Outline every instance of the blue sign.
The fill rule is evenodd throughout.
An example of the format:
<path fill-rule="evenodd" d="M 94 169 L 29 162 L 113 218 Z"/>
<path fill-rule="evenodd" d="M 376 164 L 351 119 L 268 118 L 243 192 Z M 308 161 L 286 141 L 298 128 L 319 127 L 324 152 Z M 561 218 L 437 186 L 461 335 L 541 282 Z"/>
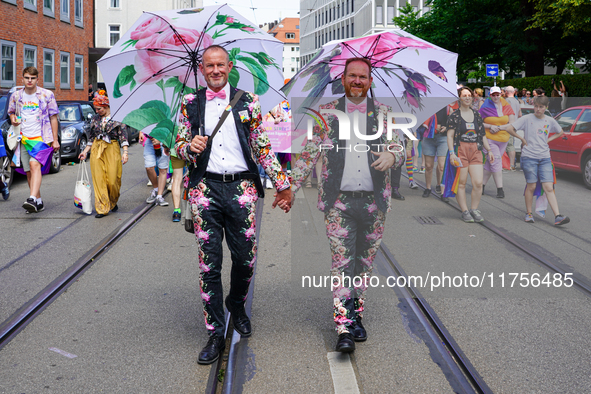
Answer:
<path fill-rule="evenodd" d="M 499 73 L 499 68 L 498 64 L 486 64 L 486 75 L 489 77 L 498 77 Z"/>

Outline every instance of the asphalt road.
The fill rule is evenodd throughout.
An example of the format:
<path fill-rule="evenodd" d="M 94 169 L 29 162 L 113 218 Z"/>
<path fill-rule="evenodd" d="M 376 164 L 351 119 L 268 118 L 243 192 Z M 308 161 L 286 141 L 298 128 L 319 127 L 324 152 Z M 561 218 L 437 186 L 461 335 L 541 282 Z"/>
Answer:
<path fill-rule="evenodd" d="M 156 208 L 98 260 L 75 284 L 0 351 L 0 393 L 68 393 L 91 392 L 203 393 L 210 367 L 197 365 L 196 358 L 206 339 L 199 294 L 195 239 L 171 220 L 172 206 Z M 409 276 L 486 277 L 486 285 L 430 289 L 429 282 L 418 288 L 493 392 L 581 393 L 591 391 L 589 329 L 591 318 L 590 299 L 579 291 L 561 286 L 510 286 L 511 273 L 545 274 L 549 271 L 478 224 L 463 224 L 456 210 L 434 198 L 421 199 L 422 190 L 403 189 L 406 201 L 395 201 L 387 219 L 383 241 Z M 271 198 L 266 198 L 262 219 L 252 313 L 253 335 L 248 341 L 248 366 L 242 376 L 246 393 L 340 392 L 343 382 L 362 393 L 398 393 L 453 392 L 459 390 L 436 351 L 395 287 L 388 286 L 384 258 L 377 257 L 373 271 L 380 284 L 369 289 L 364 321 L 369 337 L 350 358 L 334 358 L 336 339 L 332 318 L 332 304 L 330 288 L 302 288 L 302 275 L 329 275 L 330 258 L 322 214 L 316 209 L 316 188 L 302 190 L 290 215 L 270 208 Z M 27 196 L 26 181 L 16 179 L 8 202 L 0 201 L 0 226 L 4 229 L 0 258 L 0 322 L 6 318 L 144 205 L 148 192 L 140 145 L 134 145 L 124 171 L 120 211 L 99 220 L 83 214 L 73 206 L 72 198 L 77 166 L 65 166 L 60 173 L 44 177 L 42 190 L 46 211 L 36 215 L 25 215 L 20 206 Z M 534 225 L 524 223 L 523 173 L 505 173 L 505 200 L 495 199 L 491 182 L 480 206 L 485 219 L 556 264 L 591 279 L 590 193 L 577 176 L 558 174 L 557 194 L 561 211 L 572 218 L 566 227 L 554 227 L 548 219 L 537 218 Z M 351 368 L 353 380 L 343 381 L 334 368 L 335 362 Z M 425 226 L 414 219 L 418 216 L 436 217 L 442 224 Z M 227 284 L 229 268 L 222 271 Z M 504 287 L 499 278 L 505 274 Z"/>

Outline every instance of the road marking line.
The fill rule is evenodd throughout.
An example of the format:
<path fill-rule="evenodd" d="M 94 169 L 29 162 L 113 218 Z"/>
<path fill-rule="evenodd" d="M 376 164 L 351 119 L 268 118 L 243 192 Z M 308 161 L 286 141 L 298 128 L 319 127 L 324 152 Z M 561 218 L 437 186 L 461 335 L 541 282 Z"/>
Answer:
<path fill-rule="evenodd" d="M 72 359 L 78 357 L 75 355 L 62 350 L 54 347 L 50 347 L 49 350 L 50 350 L 64 356 Z"/>
<path fill-rule="evenodd" d="M 342 394 L 360 394 L 355 374 L 349 354 L 338 352 L 329 352 L 327 355 L 334 387 L 335 393 Z"/>

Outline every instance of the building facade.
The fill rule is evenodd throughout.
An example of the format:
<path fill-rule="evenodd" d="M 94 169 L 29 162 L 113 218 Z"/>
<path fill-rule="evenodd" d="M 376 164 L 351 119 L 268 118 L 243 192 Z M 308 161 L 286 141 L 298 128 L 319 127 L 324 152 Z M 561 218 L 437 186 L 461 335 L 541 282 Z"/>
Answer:
<path fill-rule="evenodd" d="M 88 98 L 87 91 L 89 80 L 89 47 L 93 47 L 93 0 L 0 0 L 0 38 L 2 73 L 0 79 L 0 87 L 5 88 L 23 85 L 22 72 L 25 67 L 34 66 L 39 70 L 39 86 L 52 90 L 57 100 L 84 100 Z"/>
<path fill-rule="evenodd" d="M 99 0 L 95 0 L 95 48 L 92 52 L 92 60 L 95 62 L 107 52 L 139 18 L 144 11 L 156 11 L 189 8 L 197 8 L 203 6 L 203 0 Z M 94 72 L 97 81 L 102 82 L 102 77 L 95 68 Z"/>
<path fill-rule="evenodd" d="M 284 79 L 290 79 L 299 71 L 300 65 L 300 18 L 285 18 L 277 24 L 274 24 L 267 32 L 272 35 L 280 41 L 284 43 L 283 54 L 283 71 Z"/>
<path fill-rule="evenodd" d="M 300 46 L 301 50 L 301 66 L 305 65 L 322 46 L 329 41 L 357 37 L 378 32 L 383 30 L 397 28 L 392 20 L 395 16 L 399 16 L 399 10 L 406 5 L 407 0 L 300 0 L 301 30 Z M 416 11 L 420 11 L 420 17 L 430 9 L 425 6 L 425 0 L 412 0 L 411 3 Z"/>

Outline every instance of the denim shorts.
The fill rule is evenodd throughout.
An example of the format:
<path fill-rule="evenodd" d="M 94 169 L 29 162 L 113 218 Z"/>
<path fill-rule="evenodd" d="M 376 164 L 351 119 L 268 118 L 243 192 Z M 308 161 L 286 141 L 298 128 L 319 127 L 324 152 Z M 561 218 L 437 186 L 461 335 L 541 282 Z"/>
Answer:
<path fill-rule="evenodd" d="M 162 146 L 161 150 L 162 152 L 161 156 L 157 159 L 155 152 L 152 142 L 150 138 L 146 138 L 144 148 L 143 156 L 144 158 L 145 168 L 155 167 L 157 163 L 159 169 L 168 169 L 170 157 L 165 155 L 163 151 L 164 147 Z"/>
<path fill-rule="evenodd" d="M 447 140 L 447 134 L 435 134 L 434 138 L 424 138 L 422 141 L 422 154 L 426 156 L 430 156 L 445 157 L 447 153 L 448 149 Z"/>
<path fill-rule="evenodd" d="M 530 184 L 533 183 L 537 183 L 538 179 L 542 183 L 554 182 L 551 158 L 546 158 L 538 159 L 527 157 L 521 156 L 520 162 L 520 166 L 524 172 L 526 183 Z"/>

